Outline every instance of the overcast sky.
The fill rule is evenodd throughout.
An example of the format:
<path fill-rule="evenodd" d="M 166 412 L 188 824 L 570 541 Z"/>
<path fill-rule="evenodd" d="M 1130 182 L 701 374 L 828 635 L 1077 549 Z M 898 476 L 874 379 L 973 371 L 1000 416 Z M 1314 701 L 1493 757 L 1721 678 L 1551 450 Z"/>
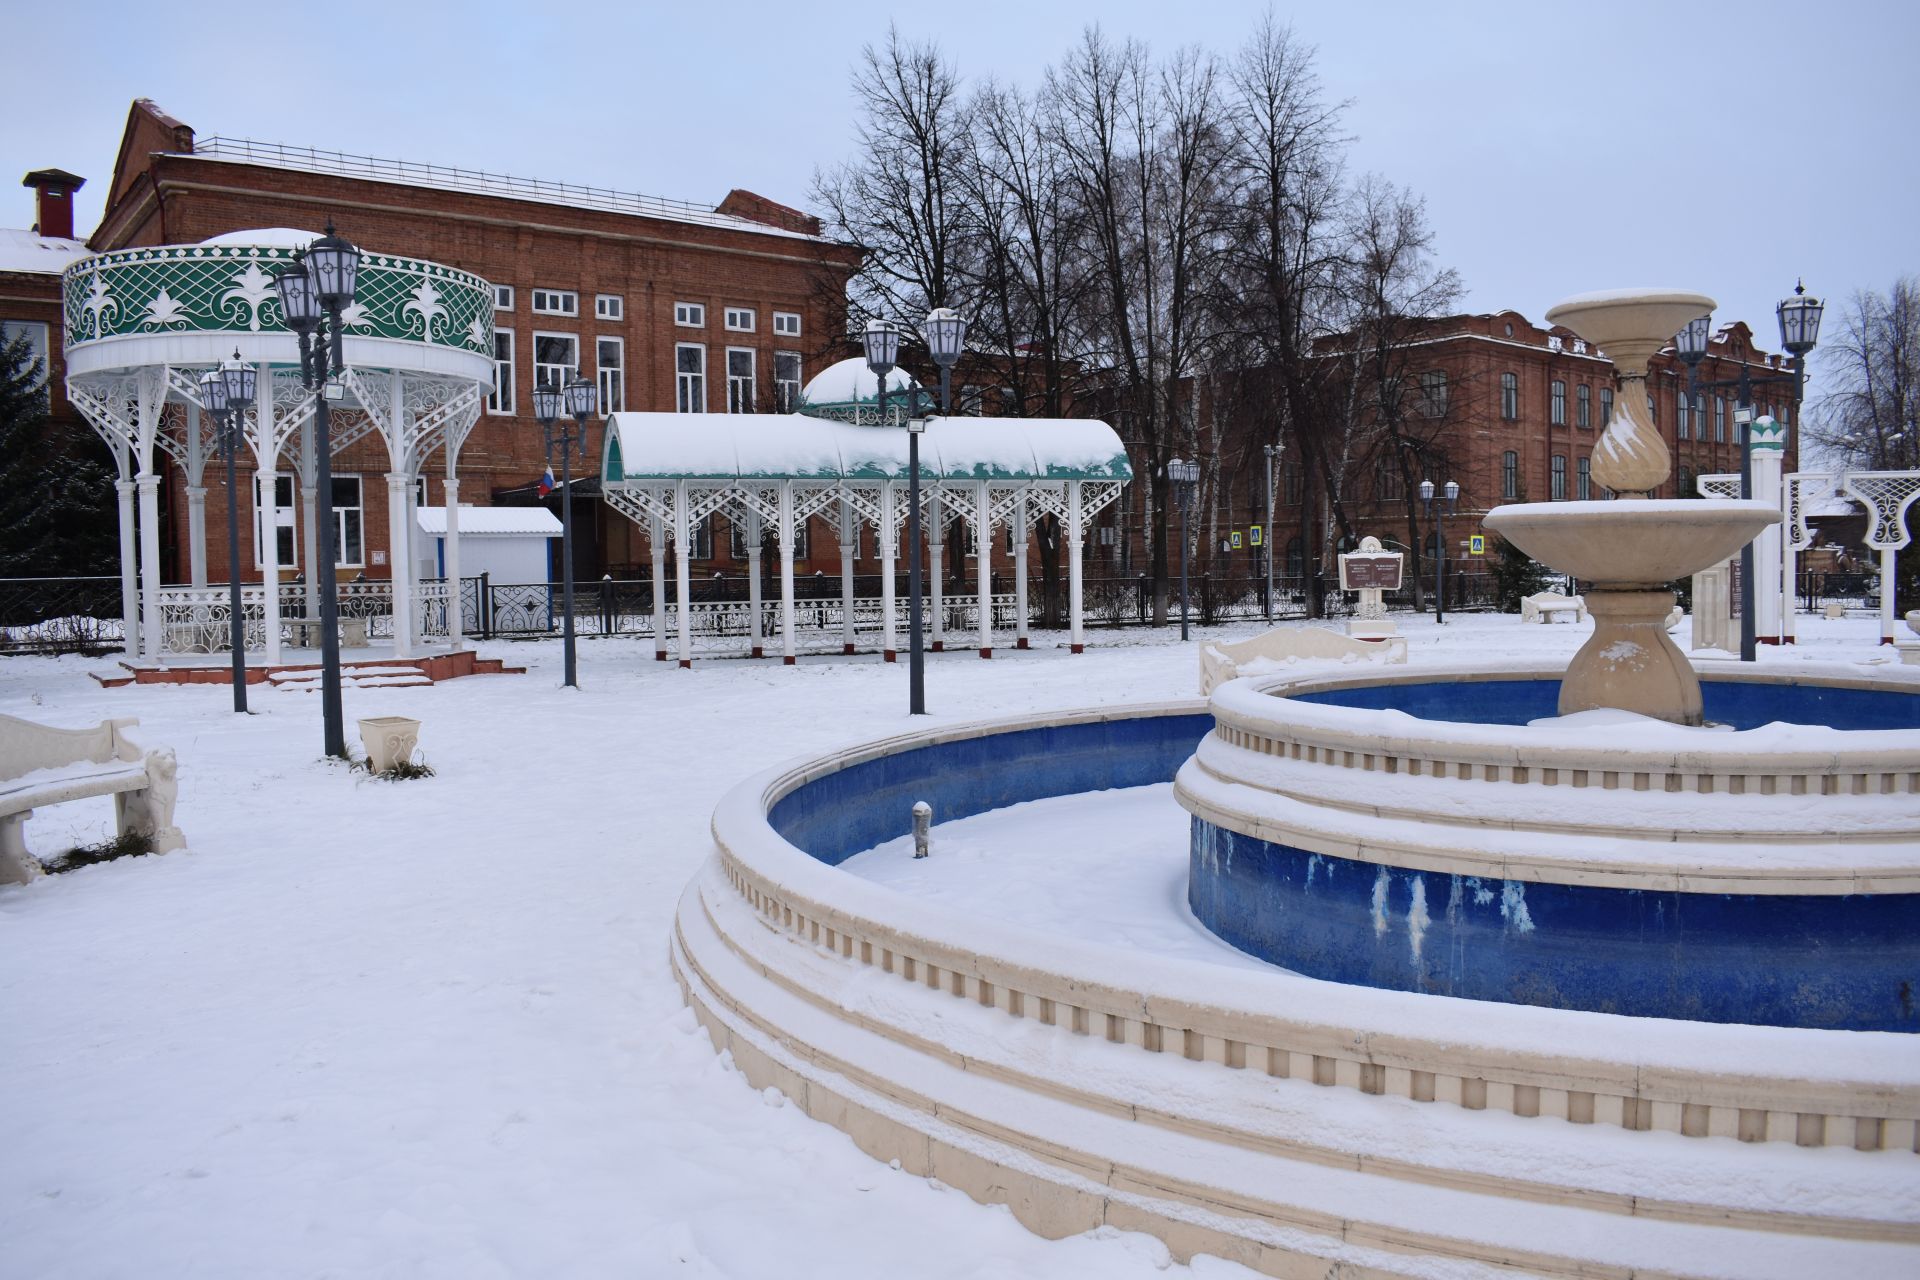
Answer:
<path fill-rule="evenodd" d="M 1836 300 L 1920 269 L 1919 1 L 1712 4 L 1396 3 L 1275 4 L 1317 54 L 1328 95 L 1348 100 L 1354 171 L 1374 170 L 1425 195 L 1441 261 L 1463 274 L 1471 310 L 1517 309 L 1535 319 L 1567 293 L 1647 283 L 1697 289 L 1720 300 L 1719 321 L 1745 317 L 1768 348 L 1778 345 L 1772 306 L 1803 275 L 1810 292 Z M 7 115 L 0 149 L 14 174 L 51 165 L 86 175 L 78 220 L 94 226 L 130 99 L 146 95 L 198 131 L 567 180 L 713 203 L 734 185 L 804 206 L 813 169 L 846 158 L 852 133 L 846 70 L 890 16 L 883 4 L 418 2 L 287 4 L 81 3 L 50 6 L 3 0 L 11 15 L 0 67 Z M 1163 50 L 1193 41 L 1230 54 L 1256 21 L 1264 3 L 965 1 L 892 10 L 904 34 L 938 39 L 964 72 L 1032 85 L 1090 21 Z M 0 225 L 30 225 L 31 192 L 10 186 Z M 280 78 L 290 65 L 324 75 L 291 92 Z"/>

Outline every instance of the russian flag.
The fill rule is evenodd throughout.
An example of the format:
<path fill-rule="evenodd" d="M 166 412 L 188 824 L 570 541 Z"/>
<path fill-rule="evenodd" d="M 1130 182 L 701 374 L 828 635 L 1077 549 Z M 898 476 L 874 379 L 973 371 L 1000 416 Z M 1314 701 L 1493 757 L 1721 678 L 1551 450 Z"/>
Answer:
<path fill-rule="evenodd" d="M 549 463 L 538 483 L 537 490 L 539 497 L 544 498 L 556 489 L 555 479 Z"/>

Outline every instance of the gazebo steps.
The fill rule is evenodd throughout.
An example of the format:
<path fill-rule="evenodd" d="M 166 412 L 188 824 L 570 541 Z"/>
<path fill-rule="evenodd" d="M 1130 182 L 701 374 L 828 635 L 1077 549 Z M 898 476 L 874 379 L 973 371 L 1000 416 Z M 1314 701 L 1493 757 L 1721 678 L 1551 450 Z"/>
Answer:
<path fill-rule="evenodd" d="M 389 657 L 341 664 L 343 685 L 360 688 L 423 685 L 474 674 L 524 674 L 526 667 L 507 666 L 500 658 L 481 658 L 470 649 L 406 659 Z M 90 673 L 104 688 L 135 684 L 231 684 L 231 668 L 225 664 L 162 666 L 123 660 L 116 671 Z M 282 688 L 318 690 L 322 671 L 318 662 L 298 662 L 274 666 L 250 665 L 246 671 L 247 684 Z"/>

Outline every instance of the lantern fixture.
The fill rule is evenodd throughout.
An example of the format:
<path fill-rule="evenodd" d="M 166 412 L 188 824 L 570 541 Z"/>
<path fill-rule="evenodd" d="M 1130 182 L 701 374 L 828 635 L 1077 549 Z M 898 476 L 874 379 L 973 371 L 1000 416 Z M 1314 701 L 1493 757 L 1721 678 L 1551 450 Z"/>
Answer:
<path fill-rule="evenodd" d="M 535 418 L 544 426 L 551 426 L 563 413 L 565 406 L 565 394 L 563 389 L 544 379 L 534 389 L 532 395 Z"/>
<path fill-rule="evenodd" d="M 199 383 L 203 410 L 219 419 L 227 411 L 226 385 L 222 372 L 217 369 L 210 369 L 200 376 Z"/>
<path fill-rule="evenodd" d="M 1423 503 L 1430 506 L 1435 493 L 1435 486 L 1430 479 L 1423 479 L 1419 486 L 1419 495 Z"/>
<path fill-rule="evenodd" d="M 1818 299 L 1806 296 L 1803 282 L 1797 282 L 1794 296 L 1779 302 L 1777 310 L 1783 348 L 1796 357 L 1804 356 L 1816 346 L 1824 306 Z"/>
<path fill-rule="evenodd" d="M 289 329 L 303 337 L 312 334 L 318 326 L 321 315 L 321 306 L 302 254 L 296 254 L 294 260 L 277 271 L 274 277 L 284 321 Z"/>
<path fill-rule="evenodd" d="M 876 317 L 868 322 L 863 335 L 863 342 L 867 364 L 881 382 L 881 392 L 884 396 L 886 374 L 896 365 L 899 345 L 899 333 L 892 325 L 883 319 Z"/>
<path fill-rule="evenodd" d="M 566 411 L 584 428 L 585 421 L 594 412 L 596 405 L 596 384 L 576 371 L 564 388 L 565 404 Z"/>
<path fill-rule="evenodd" d="M 253 365 L 243 362 L 237 349 L 233 357 L 220 368 L 219 375 L 223 390 L 222 402 L 225 408 L 237 412 L 252 406 L 255 401 L 257 370 Z"/>
<path fill-rule="evenodd" d="M 334 233 L 333 225 L 329 219 L 325 235 L 308 246 L 306 253 L 306 266 L 320 305 L 329 311 L 339 311 L 353 304 L 357 285 L 357 272 L 361 257 L 360 249 Z"/>
<path fill-rule="evenodd" d="M 926 319 L 925 330 L 931 356 L 934 361 L 943 371 L 951 368 L 958 360 L 964 348 L 967 321 L 951 308 L 941 307 L 933 310 Z"/>
<path fill-rule="evenodd" d="M 1677 353 L 1682 360 L 1690 366 L 1696 365 L 1705 355 L 1710 337 L 1711 315 L 1704 315 L 1687 323 L 1675 336 L 1674 340 Z"/>

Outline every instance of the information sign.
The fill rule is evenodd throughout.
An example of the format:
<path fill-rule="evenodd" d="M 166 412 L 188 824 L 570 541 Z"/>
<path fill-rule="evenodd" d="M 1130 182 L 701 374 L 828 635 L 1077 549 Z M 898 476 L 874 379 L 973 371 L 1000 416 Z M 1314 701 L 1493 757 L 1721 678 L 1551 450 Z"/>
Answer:
<path fill-rule="evenodd" d="M 1371 555 L 1351 553 L 1340 556 L 1341 589 L 1352 591 L 1368 590 L 1387 591 L 1400 590 L 1402 583 L 1402 557 L 1397 554 L 1381 554 Z"/>

